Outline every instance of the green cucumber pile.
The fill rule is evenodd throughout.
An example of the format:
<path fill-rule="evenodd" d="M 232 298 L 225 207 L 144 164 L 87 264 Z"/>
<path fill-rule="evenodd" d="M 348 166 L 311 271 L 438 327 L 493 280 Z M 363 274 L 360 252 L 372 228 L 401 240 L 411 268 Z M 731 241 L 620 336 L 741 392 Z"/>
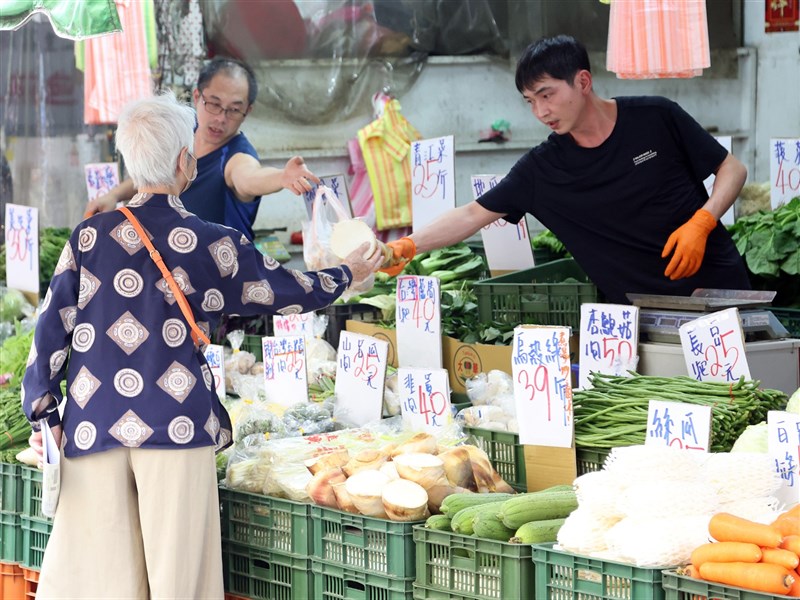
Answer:
<path fill-rule="evenodd" d="M 789 397 L 781 391 L 759 388 L 760 381 L 748 381 L 743 378 L 733 383 L 701 382 L 687 376 L 663 377 L 639 375 L 632 372 L 630 377 L 591 373 L 590 378 L 592 388 L 575 392 L 573 398 L 576 447 L 607 449 L 645 443 L 649 400 L 665 400 L 712 407 L 711 441 L 710 452 L 728 452 L 746 427 L 766 420 L 767 412 L 771 410 L 784 410 Z"/>

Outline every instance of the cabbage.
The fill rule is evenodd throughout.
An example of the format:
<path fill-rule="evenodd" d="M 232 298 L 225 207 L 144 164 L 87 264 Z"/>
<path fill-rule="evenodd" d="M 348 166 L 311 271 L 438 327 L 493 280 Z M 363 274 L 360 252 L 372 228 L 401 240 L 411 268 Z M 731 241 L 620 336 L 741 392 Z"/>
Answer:
<path fill-rule="evenodd" d="M 0 291 L 0 321 L 6 321 L 11 322 L 22 317 L 24 315 L 26 307 L 30 308 L 28 302 L 20 290 L 3 288 Z"/>
<path fill-rule="evenodd" d="M 749 425 L 738 438 L 731 449 L 731 452 L 768 453 L 768 429 L 766 421 L 755 425 Z"/>
<path fill-rule="evenodd" d="M 790 412 L 800 414 L 800 388 L 798 388 L 792 395 L 789 399 L 786 408 L 786 412 Z"/>

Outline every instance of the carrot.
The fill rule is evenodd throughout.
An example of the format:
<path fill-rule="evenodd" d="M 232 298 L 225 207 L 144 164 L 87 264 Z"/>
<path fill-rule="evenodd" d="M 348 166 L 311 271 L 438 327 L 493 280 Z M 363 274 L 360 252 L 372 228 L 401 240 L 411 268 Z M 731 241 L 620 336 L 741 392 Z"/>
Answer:
<path fill-rule="evenodd" d="M 697 579 L 701 579 L 700 573 L 698 568 L 693 564 L 691 564 L 686 567 L 685 575 Z"/>
<path fill-rule="evenodd" d="M 791 551 L 800 556 L 800 535 L 788 535 L 783 538 L 781 543 L 779 547 L 783 549 Z"/>
<path fill-rule="evenodd" d="M 696 548 L 691 555 L 691 562 L 696 568 L 706 562 L 740 562 L 755 563 L 760 561 L 762 557 L 762 551 L 757 545 L 743 542 L 719 542 L 704 544 Z"/>
<path fill-rule="evenodd" d="M 800 558 L 798 555 L 791 551 L 783 549 L 769 548 L 762 548 L 762 555 L 761 562 L 780 565 L 790 570 L 796 569 L 800 563 Z"/>
<path fill-rule="evenodd" d="M 780 532 L 772 526 L 761 524 L 726 513 L 717 513 L 711 519 L 708 526 L 709 534 L 719 542 L 727 541 L 752 543 L 762 547 L 776 548 L 780 546 L 782 537 Z"/>
<path fill-rule="evenodd" d="M 699 567 L 701 577 L 706 580 L 772 594 L 788 594 L 795 580 L 794 571 L 790 571 L 778 565 L 766 563 L 746 563 L 742 562 L 720 563 L 707 562 Z"/>
<path fill-rule="evenodd" d="M 783 536 L 796 535 L 800 535 L 800 517 L 791 516 L 787 516 L 787 513 L 785 513 L 778 518 L 770 525 L 780 531 Z"/>
<path fill-rule="evenodd" d="M 795 579 L 794 583 L 793 583 L 788 595 L 794 597 L 800 597 L 800 571 L 795 571 L 794 575 Z"/>
<path fill-rule="evenodd" d="M 784 512 L 781 516 L 785 516 L 800 517 L 800 503 L 794 506 L 790 509 Z"/>

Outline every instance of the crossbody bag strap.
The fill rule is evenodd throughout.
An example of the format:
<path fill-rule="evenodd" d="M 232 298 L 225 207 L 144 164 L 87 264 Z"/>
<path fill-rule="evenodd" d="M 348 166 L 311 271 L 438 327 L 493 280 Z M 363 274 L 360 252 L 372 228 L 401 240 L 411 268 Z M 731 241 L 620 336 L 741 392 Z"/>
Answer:
<path fill-rule="evenodd" d="M 141 224 L 127 207 L 119 207 L 118 210 L 123 213 L 134 228 L 147 249 L 151 258 L 159 269 L 162 275 L 168 284 L 174 296 L 183 315 L 191 329 L 191 336 L 196 346 L 199 346 L 199 340 L 206 344 L 211 344 L 210 340 L 197 324 L 194 318 L 193 313 L 182 291 L 164 262 L 160 254 L 156 249 L 145 232 Z"/>

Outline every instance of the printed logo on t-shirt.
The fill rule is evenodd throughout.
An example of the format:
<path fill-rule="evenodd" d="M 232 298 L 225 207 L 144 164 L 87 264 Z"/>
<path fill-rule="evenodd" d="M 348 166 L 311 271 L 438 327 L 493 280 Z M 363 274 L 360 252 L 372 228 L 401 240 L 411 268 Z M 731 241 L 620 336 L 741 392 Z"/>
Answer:
<path fill-rule="evenodd" d="M 640 164 L 657 156 L 657 151 L 649 150 L 634 157 L 633 158 L 633 162 L 636 167 Z"/>

